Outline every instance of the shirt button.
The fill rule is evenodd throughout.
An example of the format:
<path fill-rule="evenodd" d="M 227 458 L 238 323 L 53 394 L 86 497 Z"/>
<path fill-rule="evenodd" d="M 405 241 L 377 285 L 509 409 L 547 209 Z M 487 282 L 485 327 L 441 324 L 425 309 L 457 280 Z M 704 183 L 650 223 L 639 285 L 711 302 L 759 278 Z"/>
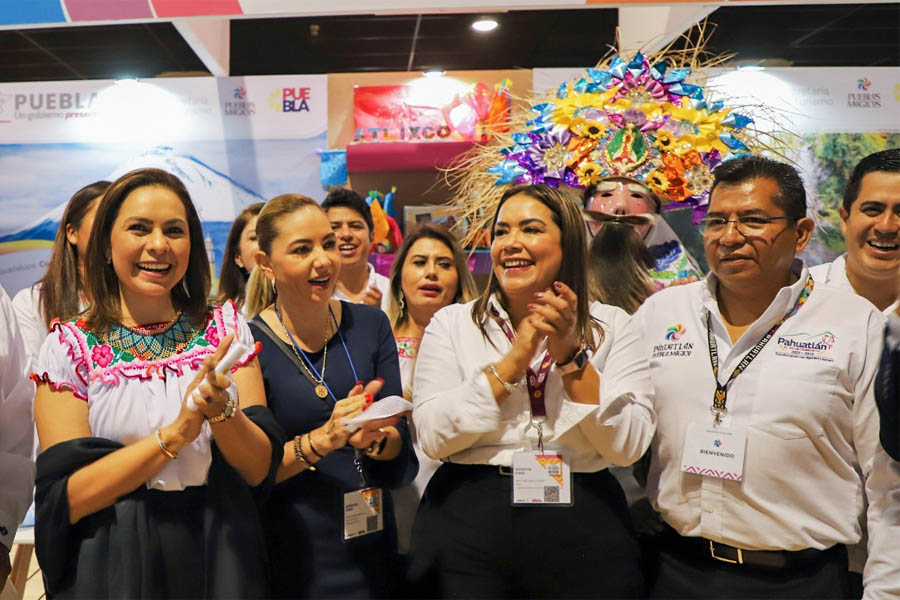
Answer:
<path fill-rule="evenodd" d="M 706 505 L 703 509 L 704 511 L 708 513 L 712 513 L 716 511 L 716 509 L 714 505 Z"/>

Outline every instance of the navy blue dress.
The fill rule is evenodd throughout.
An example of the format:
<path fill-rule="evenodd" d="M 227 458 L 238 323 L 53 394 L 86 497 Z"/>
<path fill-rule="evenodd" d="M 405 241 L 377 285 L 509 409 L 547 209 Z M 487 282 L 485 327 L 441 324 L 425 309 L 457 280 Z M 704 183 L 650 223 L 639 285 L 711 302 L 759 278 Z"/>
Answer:
<path fill-rule="evenodd" d="M 363 487 L 354 463 L 355 449 L 349 445 L 327 455 L 316 464 L 317 471 L 305 471 L 275 486 L 262 516 L 268 540 L 272 594 L 280 598 L 347 598 L 390 597 L 398 594 L 404 576 L 397 555 L 395 526 L 389 490 L 410 483 L 417 472 L 417 461 L 411 446 L 408 426 L 404 420 L 398 427 L 404 442 L 400 455 L 392 461 L 375 461 L 363 456 L 360 461 L 368 485 L 384 488 L 384 530 L 343 542 L 343 494 Z M 354 376 L 339 335 L 335 334 L 328 342 L 325 380 L 337 399 L 345 398 L 358 380 L 367 382 L 379 376 L 385 381 L 379 397 L 402 394 L 396 347 L 388 319 L 382 311 L 374 307 L 343 302 L 340 329 L 356 371 Z M 310 382 L 287 355 L 263 332 L 258 317 L 249 323 L 255 339 L 263 344 L 259 356 L 269 408 L 289 439 L 323 425 L 330 417 L 334 400 L 317 398 Z M 321 373 L 322 351 L 308 354 L 317 371 Z"/>

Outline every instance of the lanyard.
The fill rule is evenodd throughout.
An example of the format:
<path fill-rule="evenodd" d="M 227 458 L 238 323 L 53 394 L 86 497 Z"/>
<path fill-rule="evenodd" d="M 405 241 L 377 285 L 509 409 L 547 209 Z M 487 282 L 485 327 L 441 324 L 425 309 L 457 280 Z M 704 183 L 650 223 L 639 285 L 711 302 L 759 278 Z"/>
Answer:
<path fill-rule="evenodd" d="M 718 381 L 719 362 L 716 341 L 711 329 L 711 312 L 707 311 L 707 332 L 710 360 L 716 384 L 712 406 L 710 408 L 711 413 L 714 417 L 714 426 L 719 426 L 721 418 L 727 415 L 727 386 L 743 372 L 760 353 L 778 329 L 789 317 L 793 316 L 806 301 L 814 286 L 813 276 L 808 276 L 806 284 L 791 311 L 779 320 L 750 350 L 735 368 L 726 382 L 722 384 Z"/>
<path fill-rule="evenodd" d="M 532 424 L 537 428 L 539 449 L 543 452 L 543 424 L 546 420 L 545 389 L 547 381 L 547 377 L 553 362 L 550 352 L 546 351 L 537 371 L 533 370 L 530 366 L 526 368 L 526 383 L 530 402 L 531 418 Z M 516 336 L 508 321 L 502 318 L 496 308 L 492 304 L 491 313 L 508 339 L 513 342 Z"/>
<path fill-rule="evenodd" d="M 306 353 L 296 342 L 289 330 L 285 327 L 279 310 L 276 304 L 275 312 L 278 319 L 288 336 L 293 346 L 300 354 L 306 364 L 312 372 L 322 383 L 335 403 L 338 401 L 327 382 L 325 382 L 324 377 L 318 372 Z M 353 373 L 354 381 L 359 381 L 356 370 L 340 328 L 337 323 L 336 318 L 330 306 L 329 310 L 349 364 Z"/>

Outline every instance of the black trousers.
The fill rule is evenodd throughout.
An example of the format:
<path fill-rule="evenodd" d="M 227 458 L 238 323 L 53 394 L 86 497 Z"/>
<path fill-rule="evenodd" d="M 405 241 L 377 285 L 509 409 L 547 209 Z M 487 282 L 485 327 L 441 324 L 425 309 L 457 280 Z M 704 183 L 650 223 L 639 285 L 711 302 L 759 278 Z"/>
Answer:
<path fill-rule="evenodd" d="M 589 474 L 573 474 L 573 507 L 512 507 L 512 477 L 500 475 L 496 467 L 469 465 L 443 464 L 429 482 L 418 511 L 412 534 L 409 574 L 412 594 L 421 597 L 470 598 L 634 598 L 642 596 L 643 588 L 638 546 L 632 531 L 623 492 L 617 481 L 606 470 Z"/>
<path fill-rule="evenodd" d="M 651 598 L 685 598 L 748 599 L 841 599 L 851 597 L 850 590 L 846 548 L 842 545 L 823 552 L 822 560 L 778 569 L 744 564 L 738 565 L 721 562 L 714 559 L 680 552 L 665 544 L 660 550 L 656 582 L 651 585 Z"/>

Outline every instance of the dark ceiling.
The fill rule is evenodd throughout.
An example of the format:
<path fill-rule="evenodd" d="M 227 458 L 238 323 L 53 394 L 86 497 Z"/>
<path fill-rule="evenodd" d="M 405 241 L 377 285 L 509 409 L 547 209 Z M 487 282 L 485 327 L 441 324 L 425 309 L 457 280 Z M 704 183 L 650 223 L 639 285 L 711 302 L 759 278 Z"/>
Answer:
<path fill-rule="evenodd" d="M 594 64 L 614 42 L 617 9 L 586 9 L 582 10 L 513 11 L 495 15 L 501 25 L 494 33 L 476 34 L 469 27 L 476 15 L 446 14 L 259 19 L 235 19 L 231 21 L 231 75 L 297 74 L 442 68 L 449 69 L 483 69 L 586 66 Z M 738 61 L 776 60 L 773 64 L 801 66 L 900 66 L 900 3 L 882 4 L 815 4 L 780 6 L 730 6 L 717 9 L 709 19 L 717 26 L 709 43 L 709 50 L 735 53 Z M 170 23 L 141 24 L 0 31 L 0 82 L 133 77 L 147 78 L 170 72 L 205 71 L 203 64 Z"/>
<path fill-rule="evenodd" d="M 150 23 L 84 27 L 66 27 L 26 30 L 0 30 L 0 82 L 52 80 L 92 79 L 113 79 L 125 77 L 150 78 L 167 71 L 180 71 L 207 70 L 171 23 Z"/>

